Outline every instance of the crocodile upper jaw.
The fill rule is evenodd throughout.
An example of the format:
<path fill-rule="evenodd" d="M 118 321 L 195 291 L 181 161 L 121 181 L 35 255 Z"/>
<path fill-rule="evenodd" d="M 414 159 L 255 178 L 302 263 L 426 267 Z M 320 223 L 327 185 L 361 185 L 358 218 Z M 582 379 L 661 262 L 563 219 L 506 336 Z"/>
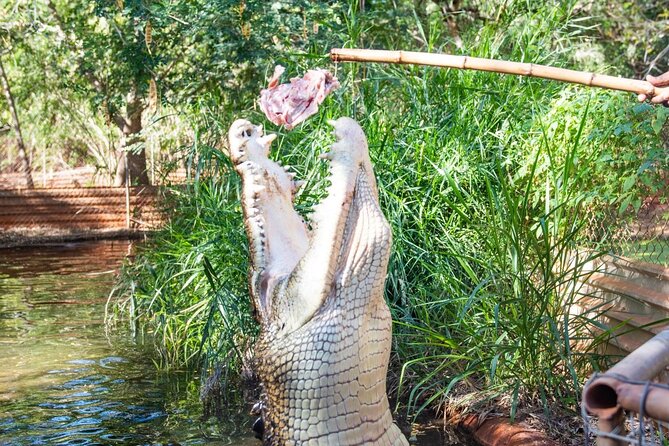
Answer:
<path fill-rule="evenodd" d="M 293 206 L 293 196 L 299 185 L 292 174 L 268 157 L 270 145 L 276 135 L 263 136 L 263 129 L 245 120 L 237 120 L 231 126 L 229 139 L 230 157 L 243 180 L 242 201 L 246 231 L 251 245 L 251 293 L 260 322 L 274 331 L 277 336 L 292 332 L 311 319 L 324 302 L 333 285 L 347 217 L 358 173 L 362 171 L 376 198 L 377 193 L 365 136 L 359 125 L 352 119 L 344 117 L 329 122 L 334 128 L 336 141 L 322 157 L 330 161 L 329 185 L 326 198 L 314 208 L 310 230 Z"/>

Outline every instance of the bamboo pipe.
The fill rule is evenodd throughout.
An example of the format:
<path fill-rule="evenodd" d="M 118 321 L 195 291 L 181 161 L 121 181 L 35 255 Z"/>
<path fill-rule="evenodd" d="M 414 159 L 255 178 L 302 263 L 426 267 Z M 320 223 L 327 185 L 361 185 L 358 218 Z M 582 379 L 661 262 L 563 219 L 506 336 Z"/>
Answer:
<path fill-rule="evenodd" d="M 601 376 L 591 385 L 585 402 L 586 406 L 591 413 L 606 418 L 620 408 L 638 413 L 641 413 L 641 406 L 643 402 L 645 415 L 660 421 L 669 422 L 669 389 L 662 387 L 651 387 L 646 391 L 644 384 L 633 384 L 627 383 L 613 377 Z M 644 402 L 644 393 L 646 393 Z"/>
<path fill-rule="evenodd" d="M 613 419 L 621 408 L 639 413 L 643 411 L 640 404 L 644 403 L 643 412 L 653 418 L 664 421 L 669 423 L 669 389 L 662 387 L 651 387 L 647 390 L 644 385 L 637 382 L 651 380 L 664 371 L 669 364 L 669 329 L 666 329 L 631 353 L 603 375 L 593 380 L 583 391 L 583 404 L 589 412 L 603 419 Z M 642 401 L 646 391 L 646 399 Z"/>
<path fill-rule="evenodd" d="M 423 65 L 494 72 L 527 76 L 573 83 L 641 94 L 645 95 L 649 98 L 656 96 L 665 91 L 669 91 L 669 87 L 659 88 L 646 81 L 573 70 L 536 64 L 515 62 L 474 57 L 432 53 L 381 50 L 333 48 L 330 52 L 331 60 L 335 62 L 370 62 Z"/>

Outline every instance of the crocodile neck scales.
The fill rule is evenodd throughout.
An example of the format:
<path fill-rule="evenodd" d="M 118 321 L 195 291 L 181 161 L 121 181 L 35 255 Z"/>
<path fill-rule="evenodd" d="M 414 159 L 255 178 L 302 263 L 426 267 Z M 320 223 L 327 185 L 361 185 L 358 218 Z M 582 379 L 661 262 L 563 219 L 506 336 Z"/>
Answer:
<path fill-rule="evenodd" d="M 255 367 L 264 389 L 264 444 L 272 445 L 408 445 L 407 441 L 393 422 L 386 394 L 386 378 L 391 346 L 391 315 L 382 295 L 391 242 L 391 230 L 379 207 L 377 190 L 364 133 L 355 120 L 345 117 L 332 122 L 337 140 L 323 157 L 330 160 L 330 185 L 325 199 L 315 207 L 310 230 L 293 207 L 293 195 L 298 187 L 293 175 L 267 157 L 274 135 L 263 136 L 262 128 L 244 120 L 234 121 L 229 133 L 230 156 L 242 180 L 242 203 L 246 230 L 250 246 L 250 288 L 256 316 L 261 326 L 261 335 L 255 347 Z"/>

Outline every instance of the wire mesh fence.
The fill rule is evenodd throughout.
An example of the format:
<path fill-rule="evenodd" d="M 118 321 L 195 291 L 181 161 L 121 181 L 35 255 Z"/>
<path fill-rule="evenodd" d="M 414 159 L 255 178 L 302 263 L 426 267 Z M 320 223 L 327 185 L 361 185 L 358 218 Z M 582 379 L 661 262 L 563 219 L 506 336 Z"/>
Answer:
<path fill-rule="evenodd" d="M 669 188 L 665 193 L 643 199 L 638 207 L 631 205 L 622 213 L 617 208 L 604 211 L 600 209 L 590 214 L 589 223 L 586 230 L 586 243 L 592 245 L 597 244 L 607 250 L 612 254 L 650 263 L 653 263 L 669 267 Z"/>
<path fill-rule="evenodd" d="M 619 444 L 639 446 L 665 446 L 669 445 L 669 425 L 666 423 L 658 422 L 649 418 L 641 417 L 637 414 L 633 412 L 626 412 L 624 415 L 624 423 L 619 430 L 617 429 L 612 432 L 606 432 L 598 428 L 596 422 L 596 418 L 590 417 L 586 414 L 584 417 L 584 424 L 586 427 L 586 445 L 601 444 L 601 440 L 598 444 L 594 439 L 595 438 L 612 440 L 618 442 L 613 444 Z"/>
<path fill-rule="evenodd" d="M 615 262 L 601 271 L 606 276 L 597 278 L 592 283 L 602 300 L 610 303 L 611 310 L 602 315 L 602 324 L 610 330 L 610 344 L 618 347 L 618 351 L 626 355 L 638 349 L 640 342 L 656 333 L 662 326 L 666 326 L 669 307 L 669 297 L 666 270 L 657 266 L 669 267 L 669 186 L 663 191 L 631 203 L 621 212 L 621 207 L 599 206 L 589 210 L 584 246 L 626 258 L 632 262 Z M 669 388 L 666 369 L 658 378 L 651 381 L 637 381 L 615 374 L 595 374 L 585 385 L 584 396 L 594 380 L 600 377 L 614 378 L 629 388 L 633 388 L 640 403 L 635 406 L 627 405 L 617 399 L 618 389 L 605 410 L 595 410 L 602 418 L 589 414 L 583 403 L 582 414 L 586 445 L 595 444 L 599 446 L 648 445 L 669 446 Z M 648 406 L 648 392 L 663 393 L 665 399 L 658 404 L 662 407 L 662 416 L 657 416 L 657 397 Z M 619 332 L 616 328 L 621 324 L 627 327 Z M 650 301 L 644 300 L 649 296 L 658 298 Z M 640 266 L 639 261 L 654 265 Z"/>

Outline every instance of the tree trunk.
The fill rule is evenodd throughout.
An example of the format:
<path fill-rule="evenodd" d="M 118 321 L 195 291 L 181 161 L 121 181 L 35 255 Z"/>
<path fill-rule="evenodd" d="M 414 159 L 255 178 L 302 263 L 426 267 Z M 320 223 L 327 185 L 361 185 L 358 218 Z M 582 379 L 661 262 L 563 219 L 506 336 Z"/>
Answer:
<path fill-rule="evenodd" d="M 34 185 L 31 173 L 30 164 L 26 151 L 20 127 L 20 123 L 18 117 L 13 97 L 11 93 L 10 86 L 0 57 L 0 81 L 1 81 L 12 119 L 12 126 L 16 137 L 20 167 L 21 171 L 24 175 L 26 187 L 30 189 L 34 188 Z"/>
<path fill-rule="evenodd" d="M 126 116 L 116 120 L 123 134 L 121 142 L 121 146 L 117 154 L 118 163 L 115 177 L 114 186 L 120 187 L 126 185 L 126 181 L 130 185 L 134 184 L 145 185 L 150 184 L 147 169 L 146 157 L 144 148 L 127 150 L 130 146 L 139 142 L 142 128 L 141 118 L 144 107 L 141 100 L 137 94 L 136 88 L 133 88 L 127 99 L 126 106 Z"/>

